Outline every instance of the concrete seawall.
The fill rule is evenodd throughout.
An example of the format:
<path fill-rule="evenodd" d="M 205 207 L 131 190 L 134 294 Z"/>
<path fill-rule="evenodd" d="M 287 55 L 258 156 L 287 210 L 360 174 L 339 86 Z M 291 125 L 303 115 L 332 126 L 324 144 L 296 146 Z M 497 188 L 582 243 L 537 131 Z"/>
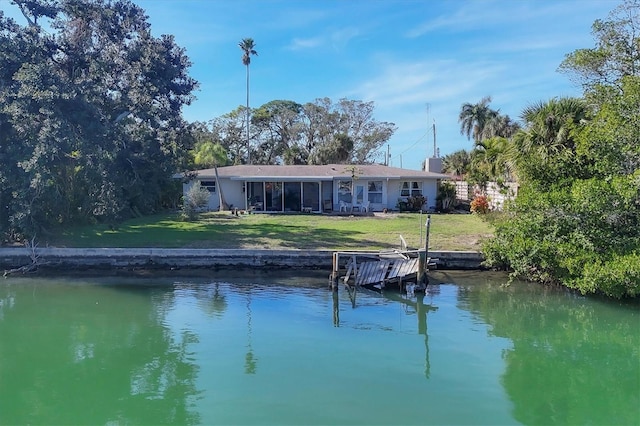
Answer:
<path fill-rule="evenodd" d="M 332 267 L 332 251 L 322 250 L 256 250 L 234 249 L 177 249 L 155 248 L 40 248 L 36 250 L 40 271 L 55 270 L 81 270 L 156 269 L 196 268 L 219 269 L 254 267 L 280 269 L 326 269 L 330 271 Z M 483 258 L 480 252 L 429 251 L 430 257 L 435 260 L 438 269 L 450 270 L 481 269 Z M 25 248 L 0 248 L 0 270 L 8 270 L 32 264 L 31 251 Z"/>

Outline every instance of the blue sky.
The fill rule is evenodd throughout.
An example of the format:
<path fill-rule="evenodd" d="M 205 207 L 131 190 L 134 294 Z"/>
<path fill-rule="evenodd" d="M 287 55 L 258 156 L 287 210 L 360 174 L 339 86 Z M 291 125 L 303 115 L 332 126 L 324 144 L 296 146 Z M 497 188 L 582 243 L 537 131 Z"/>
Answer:
<path fill-rule="evenodd" d="M 524 107 L 536 102 L 560 96 L 580 96 L 581 90 L 556 69 L 566 54 L 576 49 L 595 46 L 590 27 L 595 19 L 603 19 L 621 2 L 612 0 L 401 0 L 248 1 L 238 0 L 133 0 L 146 11 L 154 34 L 173 34 L 192 61 L 191 75 L 201 83 L 196 100 L 184 110 L 185 119 L 205 121 L 229 112 L 246 102 L 246 71 L 241 62 L 240 40 L 249 37 L 254 39 L 258 56 L 251 59 L 250 106 L 257 107 L 272 100 L 289 100 L 304 103 L 326 96 L 335 101 L 344 98 L 375 102 L 375 119 L 395 123 L 398 128 L 390 141 L 391 165 L 418 170 L 424 158 L 433 155 L 432 124 L 436 123 L 436 141 L 442 156 L 460 149 L 472 149 L 472 143 L 461 133 L 457 117 L 464 102 L 478 102 L 483 96 L 491 96 L 493 107 L 517 120 Z M 0 0 L 2 7 L 7 6 L 6 0 Z"/>

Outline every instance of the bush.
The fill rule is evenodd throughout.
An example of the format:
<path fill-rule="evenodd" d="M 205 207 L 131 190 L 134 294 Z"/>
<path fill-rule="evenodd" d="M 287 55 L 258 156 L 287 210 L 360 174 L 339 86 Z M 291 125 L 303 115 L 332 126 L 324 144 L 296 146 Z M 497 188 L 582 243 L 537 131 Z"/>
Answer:
<path fill-rule="evenodd" d="M 420 211 L 425 204 L 427 200 L 423 195 L 418 195 L 414 196 L 410 196 L 405 199 L 399 198 L 397 205 L 398 209 L 402 212 L 415 212 Z"/>
<path fill-rule="evenodd" d="M 470 206 L 470 211 L 473 213 L 484 214 L 488 213 L 490 209 L 488 200 L 485 195 L 480 195 L 475 197 Z"/>
<path fill-rule="evenodd" d="M 210 195 L 209 191 L 198 184 L 194 183 L 186 194 L 185 194 L 183 206 L 183 216 L 188 220 L 194 220 L 198 217 L 198 213 L 202 210 L 207 207 Z"/>
<path fill-rule="evenodd" d="M 456 200 L 456 187 L 454 183 L 450 182 L 442 182 L 439 188 L 438 193 L 436 200 L 437 207 L 440 211 L 444 212 L 448 212 L 452 209 L 453 205 Z"/>

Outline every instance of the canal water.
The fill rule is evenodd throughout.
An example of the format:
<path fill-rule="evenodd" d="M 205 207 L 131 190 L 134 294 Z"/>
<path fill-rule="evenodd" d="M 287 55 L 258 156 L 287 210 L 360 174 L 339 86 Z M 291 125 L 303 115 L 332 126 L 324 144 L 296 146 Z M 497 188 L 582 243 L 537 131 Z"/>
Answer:
<path fill-rule="evenodd" d="M 426 296 L 360 291 L 353 295 L 341 288 L 334 298 L 325 273 L 292 275 L 218 272 L 215 276 L 163 277 L 24 278 L 15 276 L 0 282 L 0 425 L 11 424 L 155 424 L 395 425 L 494 424 L 568 425 L 575 424 L 640 424 L 640 305 L 583 297 L 561 290 L 517 282 L 505 286 L 506 275 L 483 272 L 434 273 Z"/>

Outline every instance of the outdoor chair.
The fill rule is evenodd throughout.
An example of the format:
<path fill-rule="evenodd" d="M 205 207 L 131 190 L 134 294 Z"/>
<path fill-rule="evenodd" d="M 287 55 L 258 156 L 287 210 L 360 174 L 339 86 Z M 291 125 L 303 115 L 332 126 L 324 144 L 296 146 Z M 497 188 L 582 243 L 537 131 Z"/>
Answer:
<path fill-rule="evenodd" d="M 340 201 L 340 212 L 344 211 L 345 212 L 352 211 L 352 205 L 351 203 L 347 203 L 343 201 Z"/>

